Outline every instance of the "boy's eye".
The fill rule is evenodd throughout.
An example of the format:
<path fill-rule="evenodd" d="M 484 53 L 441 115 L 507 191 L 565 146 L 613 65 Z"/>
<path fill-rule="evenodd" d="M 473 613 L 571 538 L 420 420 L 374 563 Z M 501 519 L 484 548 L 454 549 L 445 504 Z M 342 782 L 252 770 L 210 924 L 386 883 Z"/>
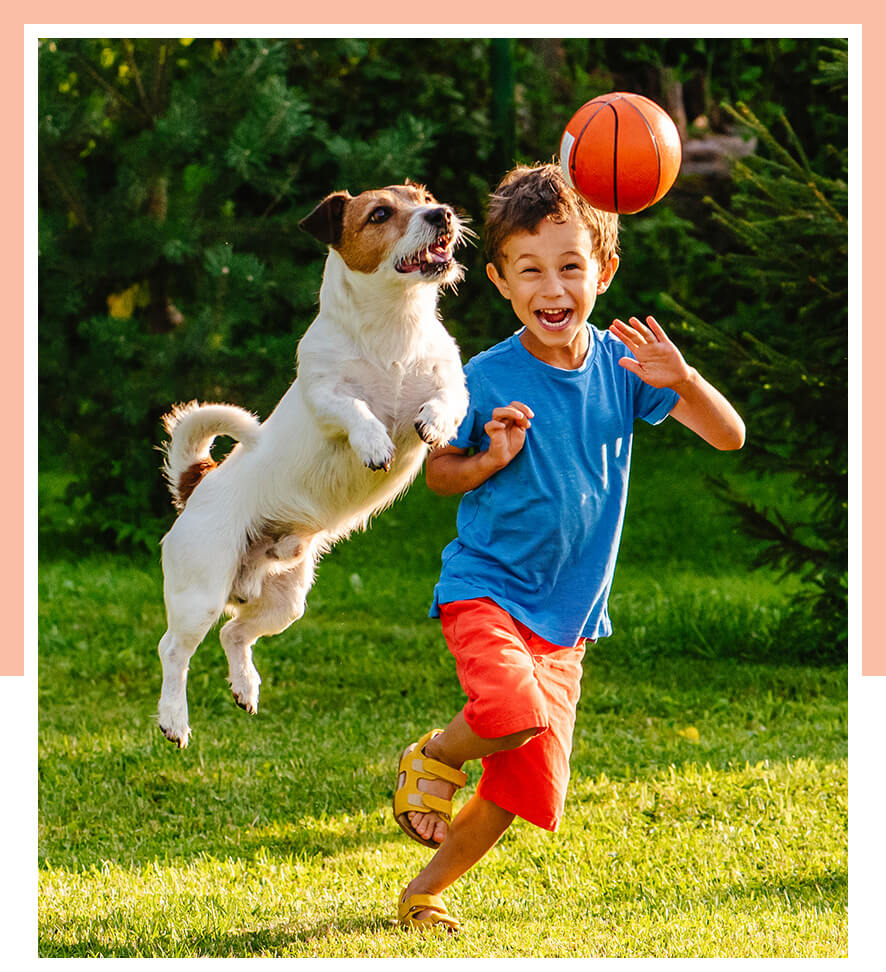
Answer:
<path fill-rule="evenodd" d="M 565 266 L 564 269 L 568 271 L 573 270 L 579 270 L 582 268 L 578 264 L 572 263 Z"/>
<path fill-rule="evenodd" d="M 369 222 L 377 224 L 386 221 L 392 214 L 392 209 L 389 207 L 381 206 L 373 210 L 369 217 Z"/>

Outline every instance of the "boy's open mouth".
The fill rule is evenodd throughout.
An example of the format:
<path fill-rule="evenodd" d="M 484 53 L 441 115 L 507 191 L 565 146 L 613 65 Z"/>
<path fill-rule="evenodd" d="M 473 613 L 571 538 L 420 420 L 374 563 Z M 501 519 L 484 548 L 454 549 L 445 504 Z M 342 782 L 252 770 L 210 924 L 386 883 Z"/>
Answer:
<path fill-rule="evenodd" d="M 398 261 L 395 267 L 396 271 L 403 274 L 417 272 L 425 276 L 429 275 L 433 276 L 445 271 L 451 263 L 453 258 L 453 239 L 451 235 L 446 233 L 441 233 L 434 243 L 415 253 Z"/>
<path fill-rule="evenodd" d="M 542 309 L 534 312 L 536 317 L 540 323 L 546 330 L 553 331 L 561 330 L 567 327 L 571 320 L 573 312 L 568 308 L 554 308 L 550 309 Z"/>

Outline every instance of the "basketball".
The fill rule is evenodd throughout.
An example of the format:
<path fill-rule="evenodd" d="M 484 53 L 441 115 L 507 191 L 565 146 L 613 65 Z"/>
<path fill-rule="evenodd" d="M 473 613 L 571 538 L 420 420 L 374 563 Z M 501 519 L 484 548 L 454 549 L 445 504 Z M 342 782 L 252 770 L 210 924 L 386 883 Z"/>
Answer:
<path fill-rule="evenodd" d="M 573 116 L 565 128 L 560 145 L 560 163 L 566 179 L 596 209 L 623 214 L 637 213 L 659 201 L 671 188 L 678 174 L 682 158 L 682 149 L 679 133 L 672 119 L 659 105 L 644 96 L 626 92 L 613 92 L 593 99 L 582 106 Z"/>

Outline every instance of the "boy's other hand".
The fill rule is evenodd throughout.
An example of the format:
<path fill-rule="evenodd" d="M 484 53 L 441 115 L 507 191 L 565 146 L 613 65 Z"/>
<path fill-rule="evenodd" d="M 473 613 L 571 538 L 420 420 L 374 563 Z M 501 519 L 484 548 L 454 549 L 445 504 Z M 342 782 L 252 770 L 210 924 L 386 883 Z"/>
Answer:
<path fill-rule="evenodd" d="M 534 412 L 526 405 L 517 401 L 512 401 L 509 405 L 493 409 L 492 418 L 484 426 L 484 430 L 489 438 L 488 458 L 497 466 L 504 467 L 520 452 L 525 442 L 526 432 L 530 427 Z"/>
<path fill-rule="evenodd" d="M 692 373 L 676 346 L 672 343 L 656 320 L 649 315 L 645 324 L 635 317 L 629 318 L 630 326 L 618 319 L 614 320 L 609 330 L 629 348 L 635 358 L 624 357 L 618 361 L 621 366 L 637 375 L 642 381 L 656 388 L 673 388 L 689 378 Z"/>

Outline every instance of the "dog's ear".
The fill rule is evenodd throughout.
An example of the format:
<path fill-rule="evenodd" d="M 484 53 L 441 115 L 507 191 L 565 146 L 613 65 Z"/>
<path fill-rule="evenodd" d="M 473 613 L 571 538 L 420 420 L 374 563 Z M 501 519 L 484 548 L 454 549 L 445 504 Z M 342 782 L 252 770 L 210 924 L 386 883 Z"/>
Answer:
<path fill-rule="evenodd" d="M 341 237 L 345 204 L 353 198 L 347 190 L 333 193 L 328 196 L 309 214 L 300 221 L 299 226 L 322 243 L 333 246 L 338 243 Z"/>

